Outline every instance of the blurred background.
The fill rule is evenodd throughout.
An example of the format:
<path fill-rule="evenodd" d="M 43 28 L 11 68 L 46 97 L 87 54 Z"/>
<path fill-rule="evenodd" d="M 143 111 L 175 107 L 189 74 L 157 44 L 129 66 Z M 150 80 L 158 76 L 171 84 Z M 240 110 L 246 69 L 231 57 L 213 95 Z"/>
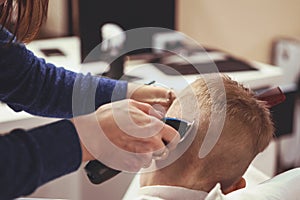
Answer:
<path fill-rule="evenodd" d="M 104 23 L 111 22 L 117 23 L 125 30 L 146 26 L 158 26 L 180 31 L 206 47 L 215 48 L 243 59 L 272 65 L 271 67 L 283 69 L 283 83 L 288 87 L 286 95 L 288 99 L 285 105 L 276 109 L 278 119 L 277 130 L 280 130 L 267 150 L 255 161 L 255 166 L 268 175 L 272 176 L 288 169 L 300 166 L 300 126 L 298 89 L 300 62 L 300 25 L 298 21 L 300 17 L 300 0 L 251 0 L 246 1 L 234 0 L 153 0 L 149 1 L 133 0 L 108 0 L 87 1 L 81 0 L 50 0 L 48 19 L 41 31 L 37 40 L 46 39 L 76 37 L 80 38 L 81 61 L 92 48 L 103 40 L 99 29 Z M 31 196 L 38 197 L 44 197 L 76 199 L 121 199 L 132 179 L 132 174 L 122 174 L 119 179 L 111 181 L 100 186 L 94 186 L 89 183 L 83 171 L 79 171 L 62 179 L 53 182 L 40 189 Z"/>
<path fill-rule="evenodd" d="M 296 0 L 265 0 L 261 1 L 257 0 L 248 1 L 226 0 L 228 1 L 208 0 L 177 0 L 175 10 L 175 28 L 191 37 L 203 45 L 214 46 L 251 60 L 255 60 L 263 62 L 271 63 L 271 49 L 274 40 L 280 37 L 286 37 L 297 38 L 300 34 L 300 27 L 297 19 L 300 19 L 300 1 Z M 78 34 L 79 14 L 78 10 L 79 0 L 50 0 L 50 6 L 48 20 L 41 33 L 41 37 L 55 37 L 68 36 Z M 102 0 L 97 3 L 100 17 L 102 15 L 100 10 L 107 9 L 107 4 L 111 7 L 111 3 Z M 127 7 L 122 12 L 131 13 L 136 7 Z M 159 0 L 152 0 L 153 4 L 159 6 Z M 114 4 L 116 11 L 120 9 L 119 5 Z M 94 3 L 84 3 L 88 6 Z M 108 11 L 113 13 L 113 8 Z M 115 12 L 110 15 L 118 15 Z M 172 4 L 169 0 L 168 4 Z M 144 10 L 148 7 L 144 6 Z M 156 15 L 154 10 L 153 15 Z"/>

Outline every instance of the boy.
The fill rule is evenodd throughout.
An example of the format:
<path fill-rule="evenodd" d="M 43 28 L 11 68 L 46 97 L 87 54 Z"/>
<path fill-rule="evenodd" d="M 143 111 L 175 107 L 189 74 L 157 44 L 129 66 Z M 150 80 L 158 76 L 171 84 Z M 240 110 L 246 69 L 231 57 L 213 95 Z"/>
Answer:
<path fill-rule="evenodd" d="M 274 130 L 270 114 L 265 102 L 257 100 L 253 92 L 232 80 L 228 76 L 217 74 L 211 74 L 197 80 L 184 90 L 171 106 L 167 113 L 167 116 L 196 122 L 192 131 L 196 133 L 187 149 L 181 156 L 169 165 L 165 167 L 160 167 L 167 161 L 155 161 L 156 171 L 141 174 L 141 182 L 140 199 L 186 199 L 190 200 L 195 199 L 199 200 L 204 199 L 211 190 L 215 187 L 217 183 L 220 183 L 223 193 L 227 193 L 245 187 L 245 181 L 242 177 L 248 167 L 256 155 L 264 150 L 267 146 L 272 138 Z M 213 140 L 208 134 L 214 135 L 209 129 L 217 131 L 216 125 L 210 127 L 210 123 L 218 121 L 223 125 L 211 150 L 205 155 L 201 154 L 205 142 Z M 185 141 L 178 145 L 175 151 L 181 148 L 180 146 L 186 145 Z M 224 115 L 224 123 L 222 124 L 222 116 L 222 112 Z M 172 160 L 172 154 L 167 158 Z M 193 133 L 186 137 L 191 138 Z M 220 84 L 218 80 L 221 80 L 222 86 Z M 194 98 L 197 102 L 193 103 Z"/>

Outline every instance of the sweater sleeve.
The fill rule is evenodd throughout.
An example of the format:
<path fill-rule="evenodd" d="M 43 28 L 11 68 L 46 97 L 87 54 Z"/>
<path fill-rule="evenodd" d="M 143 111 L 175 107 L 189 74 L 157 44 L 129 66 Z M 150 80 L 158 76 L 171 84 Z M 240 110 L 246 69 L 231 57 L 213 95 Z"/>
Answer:
<path fill-rule="evenodd" d="M 0 156 L 1 160 L 0 165 L 0 199 L 11 199 L 30 194 L 38 187 L 45 183 L 58 177 L 74 171 L 79 168 L 81 161 L 81 150 L 78 136 L 72 123 L 67 120 L 63 120 L 27 131 L 18 129 L 13 131 L 9 134 L 0 136 Z"/>
<path fill-rule="evenodd" d="M 11 34 L 4 29 L 0 33 L 0 101 L 6 103 L 17 112 L 23 110 L 34 115 L 63 118 L 67 118 L 92 112 L 100 106 L 105 103 L 125 98 L 127 91 L 127 83 L 125 82 L 91 76 L 90 74 L 84 75 L 65 70 L 64 68 L 58 68 L 33 55 L 23 44 L 18 43 L 6 44 L 11 38 Z M 79 167 L 81 160 L 81 152 L 79 139 L 75 129 L 72 123 L 66 120 L 64 120 L 28 131 L 22 130 L 15 130 L 10 133 L 0 137 L 0 199 L 10 199 L 32 193 L 36 188 L 45 183 L 56 178 L 74 171 Z"/>
<path fill-rule="evenodd" d="M 87 114 L 93 111 L 103 104 L 113 101 L 126 98 L 127 88 L 127 83 L 125 82 L 105 78 L 95 77 L 89 74 L 85 75 L 72 72 L 45 62 L 45 60 L 38 58 L 22 44 L 18 43 L 13 43 L 9 45 L 5 44 L 9 37 L 9 32 L 3 30 L 0 34 L 0 100 L 6 103 L 16 111 L 25 111 L 34 115 L 63 118 L 69 118 L 75 115 Z"/>

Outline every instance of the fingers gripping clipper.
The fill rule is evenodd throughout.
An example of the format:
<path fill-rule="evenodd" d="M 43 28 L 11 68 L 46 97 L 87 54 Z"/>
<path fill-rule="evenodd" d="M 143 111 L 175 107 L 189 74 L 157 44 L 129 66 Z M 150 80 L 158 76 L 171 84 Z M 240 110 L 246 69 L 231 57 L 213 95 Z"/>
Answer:
<path fill-rule="evenodd" d="M 94 184 L 100 184 L 112 178 L 121 172 L 121 171 L 113 169 L 105 165 L 99 161 L 97 160 L 93 160 L 88 163 L 84 168 L 90 181 Z M 193 126 L 194 122 L 190 122 L 183 120 L 175 118 L 170 118 L 166 117 L 162 119 L 163 122 L 169 125 L 178 131 L 180 135 L 180 142 L 184 140 L 186 138 L 190 131 L 192 126 Z M 160 159 L 158 156 L 156 159 Z M 167 145 L 166 142 L 165 145 Z"/>

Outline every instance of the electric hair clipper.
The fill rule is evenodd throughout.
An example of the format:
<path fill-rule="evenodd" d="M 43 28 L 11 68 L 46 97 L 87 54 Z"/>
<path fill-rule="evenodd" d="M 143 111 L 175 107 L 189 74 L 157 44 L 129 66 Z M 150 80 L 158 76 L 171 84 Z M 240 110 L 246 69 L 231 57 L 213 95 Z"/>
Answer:
<path fill-rule="evenodd" d="M 97 160 L 93 160 L 88 163 L 84 168 L 90 181 L 94 184 L 100 184 L 112 178 L 121 172 L 121 171 L 113 169 L 105 165 L 99 161 Z M 193 125 L 193 122 L 187 122 L 187 121 L 175 118 L 170 118 L 166 117 L 162 119 L 163 122 L 169 125 L 178 131 L 181 137 L 180 142 L 184 140 L 187 136 L 189 132 L 189 131 Z"/>

